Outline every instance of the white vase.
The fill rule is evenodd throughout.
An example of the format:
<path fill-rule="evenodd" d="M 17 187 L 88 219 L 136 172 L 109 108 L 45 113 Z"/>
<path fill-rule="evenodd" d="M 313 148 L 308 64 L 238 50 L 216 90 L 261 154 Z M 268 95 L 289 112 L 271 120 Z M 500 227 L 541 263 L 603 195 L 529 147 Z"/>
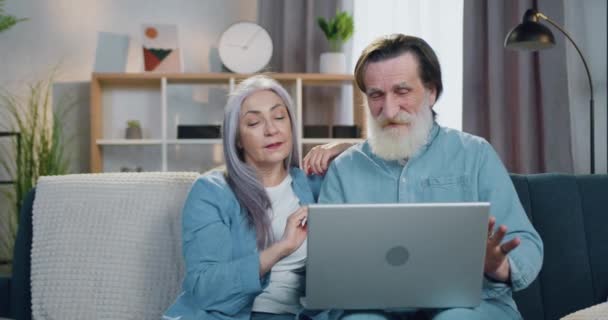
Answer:
<path fill-rule="evenodd" d="M 321 54 L 320 59 L 320 73 L 335 74 L 344 74 L 347 72 L 346 67 L 346 61 L 345 54 L 341 52 L 327 52 Z"/>

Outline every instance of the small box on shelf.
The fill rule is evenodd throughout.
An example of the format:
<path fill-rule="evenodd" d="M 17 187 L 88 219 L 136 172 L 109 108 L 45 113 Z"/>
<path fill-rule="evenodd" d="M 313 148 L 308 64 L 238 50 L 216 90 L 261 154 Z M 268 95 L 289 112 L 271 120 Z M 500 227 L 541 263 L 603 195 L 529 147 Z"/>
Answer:
<path fill-rule="evenodd" d="M 304 138 L 328 138 L 330 137 L 330 133 L 329 126 L 325 125 L 304 125 L 303 130 L 303 134 Z"/>
<path fill-rule="evenodd" d="M 332 127 L 332 137 L 335 138 L 360 138 L 361 136 L 361 131 L 359 127 L 355 125 L 335 125 L 333 126 Z"/>
<path fill-rule="evenodd" d="M 221 125 L 177 125 L 177 139 L 216 139 L 221 137 Z"/>

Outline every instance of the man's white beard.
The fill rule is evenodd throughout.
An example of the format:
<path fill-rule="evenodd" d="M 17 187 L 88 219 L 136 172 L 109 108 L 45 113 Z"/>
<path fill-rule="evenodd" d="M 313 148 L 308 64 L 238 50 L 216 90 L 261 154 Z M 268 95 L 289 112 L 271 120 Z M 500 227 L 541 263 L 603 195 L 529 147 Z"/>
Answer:
<path fill-rule="evenodd" d="M 385 117 L 381 114 L 376 118 L 370 115 L 368 117 L 368 126 L 370 134 L 368 141 L 373 153 L 386 160 L 395 160 L 406 159 L 412 156 L 423 146 L 428 142 L 428 135 L 433 125 L 433 119 L 431 109 L 428 103 L 428 95 L 417 114 L 411 114 L 405 111 L 400 111 L 395 118 L 391 119 L 397 122 L 409 122 L 409 126 L 404 132 L 402 128 L 383 128 L 382 123 L 386 121 Z"/>

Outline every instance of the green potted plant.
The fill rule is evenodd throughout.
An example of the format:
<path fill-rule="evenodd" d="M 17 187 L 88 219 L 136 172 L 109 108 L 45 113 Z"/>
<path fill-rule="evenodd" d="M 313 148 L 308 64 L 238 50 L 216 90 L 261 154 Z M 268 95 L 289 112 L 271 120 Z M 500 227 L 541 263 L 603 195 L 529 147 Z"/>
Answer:
<path fill-rule="evenodd" d="M 0 0 L 0 33 L 9 29 L 18 23 L 27 20 L 26 18 L 15 18 L 17 17 L 11 15 L 5 14 L 4 10 L 4 6 L 5 0 Z"/>
<path fill-rule="evenodd" d="M 15 138 L 11 143 L 0 145 L 0 170 L 12 178 L 15 184 L 1 189 L 2 200 L 9 204 L 8 210 L 0 212 L 0 256 L 0 260 L 5 267 L 11 263 L 15 237 L 17 232 L 20 209 L 24 198 L 27 194 L 36 184 L 39 176 L 58 175 L 67 174 L 69 169 L 69 156 L 66 151 L 67 140 L 62 129 L 63 120 L 72 109 L 74 105 L 74 101 L 70 99 L 56 99 L 56 108 L 53 108 L 51 95 L 52 91 L 53 75 L 47 79 L 28 84 L 27 89 L 23 95 L 18 95 L 2 90 L 0 94 L 0 115 L 5 121 L 0 122 L 0 131 L 19 132 L 19 139 Z"/>
<path fill-rule="evenodd" d="M 140 123 L 138 120 L 128 120 L 127 123 L 126 135 L 126 139 L 142 139 L 143 135 L 142 136 L 142 131 Z"/>
<path fill-rule="evenodd" d="M 322 16 L 317 19 L 318 24 L 329 43 L 330 48 L 330 52 L 321 53 L 320 64 L 320 73 L 337 73 L 339 74 L 346 73 L 346 61 L 344 53 L 340 51 L 343 43 L 344 43 L 352 37 L 354 30 L 354 24 L 353 17 L 348 13 L 344 11 L 336 13 L 336 16 L 326 21 Z"/>

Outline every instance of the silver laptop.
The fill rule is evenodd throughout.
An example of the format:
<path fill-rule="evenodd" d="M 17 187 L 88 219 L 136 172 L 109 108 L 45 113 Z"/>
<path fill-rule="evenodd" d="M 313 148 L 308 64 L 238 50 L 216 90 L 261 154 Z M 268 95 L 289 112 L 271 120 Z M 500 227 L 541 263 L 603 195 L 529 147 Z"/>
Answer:
<path fill-rule="evenodd" d="M 307 309 L 378 309 L 472 307 L 479 305 L 481 298 L 484 259 L 489 215 L 489 203 L 431 203 L 425 204 L 397 204 L 309 205 L 306 278 L 306 293 L 301 302 Z"/>

